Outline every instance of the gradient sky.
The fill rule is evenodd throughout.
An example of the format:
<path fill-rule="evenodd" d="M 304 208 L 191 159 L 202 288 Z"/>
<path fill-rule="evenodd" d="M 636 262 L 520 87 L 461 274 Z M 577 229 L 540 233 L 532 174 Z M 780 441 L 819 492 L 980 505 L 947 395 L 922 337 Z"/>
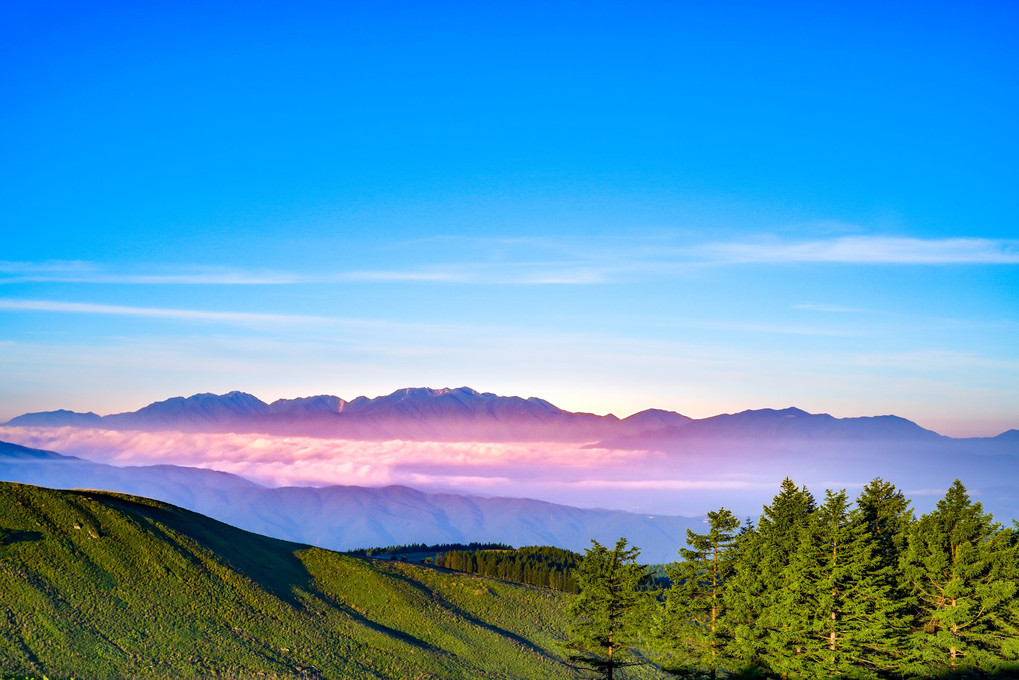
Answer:
<path fill-rule="evenodd" d="M 457 387 L 545 398 L 566 409 L 625 415 L 649 406 L 698 417 L 753 408 L 794 406 L 840 416 L 896 413 L 945 434 L 985 436 L 1019 426 L 1019 5 L 1013 2 L 833 3 L 480 3 L 204 2 L 86 3 L 16 2 L 0 5 L 0 422 L 23 412 L 61 408 L 115 413 L 175 395 L 243 389 L 265 400 L 322 393 L 376 396 L 406 386 Z"/>

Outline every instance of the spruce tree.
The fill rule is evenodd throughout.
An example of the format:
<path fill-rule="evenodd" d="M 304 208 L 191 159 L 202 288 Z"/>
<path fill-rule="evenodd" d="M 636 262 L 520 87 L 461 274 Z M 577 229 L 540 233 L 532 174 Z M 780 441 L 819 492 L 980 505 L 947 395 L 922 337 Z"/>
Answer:
<path fill-rule="evenodd" d="M 901 554 L 905 548 L 908 534 L 913 518 L 910 502 L 894 485 L 878 477 L 865 486 L 855 503 L 861 518 L 867 525 L 867 531 L 874 545 L 875 554 L 883 568 L 887 567 L 892 575 L 897 573 Z"/>
<path fill-rule="evenodd" d="M 1012 530 L 994 523 L 990 514 L 985 514 L 979 502 L 972 502 L 960 481 L 956 480 L 933 512 L 922 516 L 909 534 L 907 548 L 902 560 L 902 571 L 910 594 L 915 600 L 915 619 L 910 641 L 909 672 L 924 676 L 1002 671 L 1008 662 L 1019 657 L 1019 613 L 1016 606 L 1017 588 L 1017 549 Z"/>
<path fill-rule="evenodd" d="M 826 491 L 826 501 L 800 530 L 800 543 L 785 571 L 786 588 L 780 592 L 770 614 L 788 623 L 781 640 L 797 653 L 779 656 L 772 668 L 785 676 L 798 678 L 821 677 L 876 678 L 890 667 L 888 641 L 896 639 L 903 625 L 899 612 L 901 606 L 889 584 L 860 509 L 850 511 L 845 490 L 837 493 Z"/>
<path fill-rule="evenodd" d="M 806 487 L 798 488 L 788 476 L 782 482 L 780 491 L 769 506 L 765 506 L 756 530 L 741 536 L 737 543 L 735 570 L 725 594 L 731 637 L 727 651 L 746 673 L 755 669 L 772 671 L 781 675 L 789 657 L 800 652 L 796 646 L 796 632 L 782 614 L 783 606 L 779 602 L 781 594 L 788 588 L 786 568 L 799 542 L 801 528 L 805 526 L 815 509 L 815 500 Z"/>
<path fill-rule="evenodd" d="M 688 548 L 681 548 L 679 552 L 684 561 L 667 566 L 667 570 L 671 583 L 657 637 L 664 647 L 678 662 L 671 672 L 688 677 L 706 677 L 715 680 L 719 668 L 725 666 L 727 637 L 724 626 L 724 589 L 734 570 L 734 549 L 740 521 L 725 507 L 707 514 L 709 527 L 707 534 L 699 534 L 687 529 Z"/>
<path fill-rule="evenodd" d="M 575 668 L 594 672 L 597 676 L 613 680 L 616 669 L 646 663 L 633 653 L 644 641 L 649 618 L 653 611 L 654 595 L 645 588 L 650 578 L 646 566 L 638 564 L 639 548 L 628 546 L 625 538 L 621 538 L 611 550 L 593 540 L 575 573 L 580 592 L 568 608 L 569 614 L 574 617 L 570 639 L 566 642 L 571 663 Z"/>
<path fill-rule="evenodd" d="M 872 587 L 880 592 L 888 604 L 884 608 L 886 634 L 873 637 L 868 649 L 869 659 L 886 673 L 898 668 L 908 645 L 907 635 L 910 622 L 910 599 L 903 580 L 900 564 L 914 520 L 910 502 L 894 484 L 877 477 L 863 488 L 856 501 L 855 521 L 862 524 L 876 562 L 875 568 L 871 573 Z"/>

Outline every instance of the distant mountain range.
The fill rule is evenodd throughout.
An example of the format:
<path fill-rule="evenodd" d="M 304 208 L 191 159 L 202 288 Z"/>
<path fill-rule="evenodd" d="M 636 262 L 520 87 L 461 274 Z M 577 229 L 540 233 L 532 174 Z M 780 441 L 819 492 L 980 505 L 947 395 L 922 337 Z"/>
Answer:
<path fill-rule="evenodd" d="M 551 545 L 583 552 L 594 538 L 607 545 L 624 536 L 643 549 L 643 560 L 663 563 L 676 559 L 678 547 L 685 544 L 687 528 L 699 528 L 702 519 L 673 516 L 652 516 L 613 510 L 583 509 L 525 498 L 492 498 L 444 493 L 425 493 L 401 486 L 374 488 L 348 486 L 268 488 L 231 474 L 206 469 L 167 465 L 116 467 L 0 441 L 0 480 L 60 489 L 89 488 L 128 493 L 168 502 L 244 529 L 276 538 L 337 550 L 415 543 L 503 542 L 512 545 Z"/>
<path fill-rule="evenodd" d="M 578 550 L 591 538 L 618 539 L 591 527 L 615 527 L 606 516 L 574 518 L 572 506 L 622 508 L 659 515 L 700 515 L 723 504 L 743 516 L 756 516 L 786 474 L 820 494 L 825 487 L 856 489 L 877 476 L 895 483 L 913 498 L 917 511 L 926 511 L 957 477 L 1000 519 L 1019 516 L 1019 431 L 1012 430 L 990 438 L 950 438 L 893 415 L 841 419 L 794 408 L 753 410 L 698 419 L 655 408 L 624 418 L 566 411 L 538 398 L 505 397 L 463 389 L 404 389 L 382 397 L 347 400 L 325 395 L 266 403 L 246 393 L 202 394 L 159 401 L 134 412 L 103 416 L 65 411 L 24 414 L 9 421 L 0 437 L 38 448 L 56 448 L 75 439 L 73 431 L 31 432 L 33 428 L 91 428 L 126 431 L 119 446 L 131 441 L 130 431 L 263 434 L 372 441 L 497 442 L 548 442 L 549 460 L 530 465 L 511 460 L 398 458 L 397 477 L 418 488 L 367 489 L 345 486 L 295 490 L 268 489 L 235 476 L 186 468 L 122 468 L 83 463 L 62 468 L 51 465 L 41 476 L 25 477 L 31 466 L 21 462 L 18 475 L 3 478 L 52 486 L 93 486 L 159 498 L 265 534 L 335 548 L 419 541 L 502 541 L 513 544 L 545 543 Z M 661 537 L 657 518 L 632 536 L 633 543 L 671 556 L 682 541 L 685 526 L 680 520 Z M 538 511 L 537 500 L 516 507 L 505 500 L 481 498 L 492 486 L 443 485 L 442 478 L 495 480 L 506 495 L 543 499 L 559 506 Z M 85 457 L 114 462 L 100 435 L 67 451 Z M 575 449 L 569 460 L 551 455 L 565 447 Z M 10 474 L 13 459 L 9 456 L 0 473 Z M 499 525 L 498 512 L 512 518 Z"/>
<path fill-rule="evenodd" d="M 565 411 L 542 399 L 498 396 L 463 387 L 455 389 L 407 388 L 377 398 L 358 397 L 350 401 L 328 395 L 278 400 L 268 404 L 251 395 L 235 391 L 223 395 L 201 394 L 158 401 L 136 411 L 103 416 L 62 410 L 24 414 L 9 421 L 8 426 L 101 428 L 119 430 L 214 432 L 256 432 L 270 434 L 373 440 L 396 439 L 443 441 L 559 441 L 592 443 L 611 448 L 667 450 L 696 440 L 762 438 L 770 440 L 907 441 L 931 443 L 950 439 L 894 415 L 839 419 L 826 414 L 811 414 L 796 408 L 751 410 L 696 420 L 672 411 L 651 409 L 623 418 Z M 1013 430 L 988 440 L 1014 444 L 1019 442 L 1019 431 Z"/>
<path fill-rule="evenodd" d="M 328 395 L 278 400 L 268 405 L 250 394 L 235 391 L 224 395 L 200 394 L 185 398 L 177 397 L 154 403 L 136 411 L 105 416 L 63 410 L 26 414 L 12 419 L 6 425 L 57 427 L 69 426 L 129 430 L 166 430 L 220 432 L 246 432 L 372 440 L 380 439 L 519 441 L 591 441 L 609 436 L 637 434 L 652 428 L 683 424 L 691 419 L 668 411 L 646 411 L 622 420 L 612 415 L 602 416 L 564 411 L 541 399 L 498 396 L 464 387 L 456 389 L 409 388 L 376 398 L 359 397 L 350 401 Z"/>

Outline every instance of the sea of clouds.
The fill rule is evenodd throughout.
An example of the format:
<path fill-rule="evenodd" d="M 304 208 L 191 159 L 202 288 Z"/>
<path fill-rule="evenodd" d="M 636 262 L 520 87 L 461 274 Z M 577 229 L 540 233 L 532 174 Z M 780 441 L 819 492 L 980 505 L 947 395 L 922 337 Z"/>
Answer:
<path fill-rule="evenodd" d="M 645 451 L 585 447 L 581 444 L 552 442 L 495 443 L 489 442 L 372 441 L 240 433 L 152 432 L 73 428 L 13 427 L 0 427 L 0 440 L 117 466 L 168 464 L 205 468 L 231 473 L 268 486 L 316 486 L 339 485 L 373 486 L 404 485 L 424 490 L 537 498 L 587 507 L 608 507 L 643 511 L 701 513 L 698 496 L 775 486 L 773 481 L 764 484 L 741 473 L 706 474 L 696 465 L 686 466 L 680 475 L 661 454 Z"/>

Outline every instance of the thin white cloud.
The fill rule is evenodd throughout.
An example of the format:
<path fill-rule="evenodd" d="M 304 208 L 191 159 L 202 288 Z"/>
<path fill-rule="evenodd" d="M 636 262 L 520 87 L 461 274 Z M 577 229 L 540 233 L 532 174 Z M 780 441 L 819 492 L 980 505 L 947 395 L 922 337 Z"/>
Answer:
<path fill-rule="evenodd" d="M 659 236 L 630 238 L 490 239 L 447 237 L 440 240 L 467 260 L 440 262 L 441 255 L 429 251 L 410 253 L 407 267 L 322 272 L 315 274 L 192 267 L 183 271 L 127 272 L 109 271 L 100 264 L 84 261 L 55 261 L 33 262 L 0 261 L 0 283 L 49 282 L 96 284 L 179 285 L 276 285 L 349 282 L 508 285 L 594 285 L 628 280 L 674 278 L 706 266 L 763 263 L 812 263 L 938 265 L 967 264 L 998 265 L 1019 264 L 1019 239 L 959 238 L 926 239 L 906 237 L 867 235 L 796 241 L 775 239 L 735 242 L 694 242 Z M 803 306 L 820 311 L 858 311 L 822 305 Z"/>
<path fill-rule="evenodd" d="M 798 242 L 772 241 L 706 244 L 699 249 L 710 259 L 733 263 L 780 263 L 803 262 L 863 264 L 902 264 L 925 265 L 952 264 L 1019 264 L 1019 240 L 967 238 L 925 239 L 882 236 L 852 236 L 832 239 Z"/>
<path fill-rule="evenodd" d="M 834 337 L 843 337 L 856 335 L 860 333 L 843 330 L 769 324 L 761 324 L 701 321 L 691 321 L 684 324 L 678 324 L 692 327 L 751 333 L 800 335 L 807 336 Z"/>
<path fill-rule="evenodd" d="M 393 283 L 467 283 L 471 280 L 461 272 L 451 270 L 441 271 L 415 271 L 381 270 L 376 271 L 365 270 L 342 273 L 336 276 L 341 280 L 360 282 Z"/>
<path fill-rule="evenodd" d="M 125 306 L 90 303 L 78 303 L 46 300 L 0 299 L 0 309 L 14 311 L 37 311 L 61 313 L 90 314 L 158 318 L 193 321 L 220 322 L 250 324 L 248 323 L 321 322 L 335 321 L 326 317 L 235 312 L 230 312 Z"/>
<path fill-rule="evenodd" d="M 91 284 L 158 285 L 278 285 L 357 282 L 405 284 L 422 283 L 488 285 L 594 285 L 621 281 L 677 278 L 707 266 L 765 263 L 813 263 L 935 265 L 971 264 L 992 265 L 1019 264 L 1019 239 L 958 238 L 929 239 L 867 235 L 796 241 L 772 239 L 736 242 L 699 242 L 658 235 L 632 238 L 490 239 L 444 237 L 445 250 L 437 251 L 413 243 L 421 252 L 406 253 L 407 266 L 389 268 L 344 270 L 306 274 L 282 271 L 251 271 L 226 268 L 186 268 L 180 272 L 157 267 L 152 271 L 112 271 L 100 264 L 86 261 L 0 262 L 0 283 L 50 282 Z M 805 304 L 801 308 L 822 311 L 858 311 L 847 308 Z M 442 263 L 450 250 L 460 255 Z"/>
<path fill-rule="evenodd" d="M 54 261 L 34 262 L 0 261 L 0 284 L 49 282 L 57 283 L 167 285 L 280 285 L 308 282 L 306 277 L 284 272 L 254 272 L 223 268 L 190 268 L 184 271 L 162 273 L 111 272 L 96 263 L 84 261 Z"/>
<path fill-rule="evenodd" d="M 101 275 L 77 278 L 64 278 L 59 281 L 70 283 L 137 284 L 142 285 L 283 285 L 310 282 L 308 279 L 290 274 L 264 274 L 240 272 L 209 272 L 205 273 L 154 275 Z"/>
<path fill-rule="evenodd" d="M 1019 240 L 970 238 L 926 239 L 886 236 L 846 236 L 810 241 L 765 240 L 744 242 L 679 242 L 672 238 L 574 239 L 508 240 L 504 239 L 443 239 L 473 251 L 474 261 L 442 264 L 437 263 L 401 269 L 355 271 L 337 274 L 340 279 L 391 283 L 414 282 L 529 285 L 590 285 L 632 280 L 663 279 L 685 276 L 706 266 L 764 263 L 821 263 L 928 265 L 971 264 L 997 265 L 1019 264 Z M 844 312 L 866 311 L 834 306 L 802 305 L 803 309 Z M 553 257 L 544 261 L 534 261 L 535 250 L 544 251 Z"/>
<path fill-rule="evenodd" d="M 448 283 L 490 285 L 581 285 L 611 282 L 625 267 L 617 263 L 565 262 L 521 262 L 466 263 L 447 264 L 407 270 L 368 270 L 338 273 L 334 280 L 382 283 Z"/>
<path fill-rule="evenodd" d="M 48 260 L 39 262 L 11 261 L 0 261 L 0 274 L 17 275 L 34 275 L 81 274 L 97 271 L 97 267 L 92 263 L 79 260 Z"/>

